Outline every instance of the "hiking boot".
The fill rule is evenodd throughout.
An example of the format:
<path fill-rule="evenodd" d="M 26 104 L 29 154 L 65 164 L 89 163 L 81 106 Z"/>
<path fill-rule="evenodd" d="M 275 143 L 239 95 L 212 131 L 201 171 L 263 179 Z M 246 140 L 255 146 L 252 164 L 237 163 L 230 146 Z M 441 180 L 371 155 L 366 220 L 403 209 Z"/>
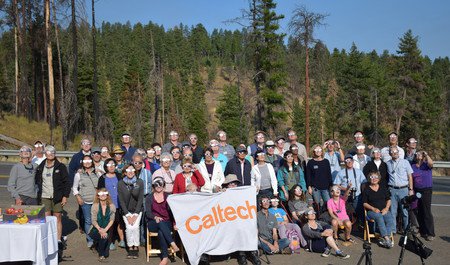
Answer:
<path fill-rule="evenodd" d="M 329 257 L 329 256 L 331 253 L 331 248 L 330 250 L 328 247 L 324 249 L 326 250 L 320 255 L 323 257 Z"/>
<path fill-rule="evenodd" d="M 342 259 L 346 259 L 350 258 L 350 255 L 344 253 L 343 251 L 339 250 L 337 251 L 336 252 L 336 256 L 342 258 Z"/>
<path fill-rule="evenodd" d="M 121 248 L 125 248 L 126 246 L 125 241 L 123 240 L 121 241 L 120 241 L 118 246 Z"/>

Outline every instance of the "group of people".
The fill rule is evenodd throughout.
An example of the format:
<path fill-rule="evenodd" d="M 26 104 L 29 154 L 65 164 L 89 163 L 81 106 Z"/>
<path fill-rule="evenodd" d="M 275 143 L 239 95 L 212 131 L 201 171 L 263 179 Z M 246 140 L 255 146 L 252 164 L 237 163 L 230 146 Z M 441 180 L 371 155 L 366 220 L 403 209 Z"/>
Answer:
<path fill-rule="evenodd" d="M 61 239 L 61 213 L 71 192 L 79 205 L 80 228 L 85 234 L 88 248 L 96 247 L 100 261 L 107 260 L 110 251 L 117 247 L 127 248 L 127 258 L 133 259 L 138 258 L 139 246 L 145 243 L 147 231 L 157 232 L 161 249 L 161 264 L 168 264 L 169 246 L 175 252 L 180 250 L 171 233 L 176 227 L 167 199 L 170 194 L 189 192 L 203 192 L 214 193 L 238 186 L 249 185 L 256 186 L 259 212 L 257 216 L 259 247 L 268 254 L 281 253 L 291 253 L 301 247 L 328 257 L 333 249 L 337 257 L 350 258 L 338 247 L 339 229 L 343 229 L 345 246 L 351 245 L 354 241 L 351 236 L 354 224 L 362 223 L 366 217 L 374 220 L 381 236 L 379 244 L 389 249 L 394 246 L 389 236 L 402 230 L 397 225 L 397 212 L 401 213 L 401 224 L 404 232 L 411 218 L 411 223 L 426 240 L 433 240 L 435 235 L 431 206 L 433 161 L 426 152 L 417 150 L 417 140 L 411 138 L 406 141 L 406 151 L 398 145 L 397 133 L 389 133 L 389 145 L 381 149 L 364 143 L 363 131 L 354 132 L 355 144 L 345 153 L 339 142 L 333 139 L 312 147 L 311 158 L 307 155 L 305 146 L 297 141 L 297 133 L 290 128 L 285 136 L 279 136 L 271 141 L 263 131 L 257 131 L 254 136 L 254 143 L 248 146 L 241 144 L 235 147 L 227 143 L 226 131 L 218 131 L 216 139 L 212 139 L 205 148 L 198 145 L 196 134 L 189 134 L 186 142 L 181 142 L 176 131 L 170 131 L 169 141 L 163 145 L 156 143 L 145 149 L 132 147 L 132 136 L 125 132 L 121 137 L 122 144 L 110 150 L 108 146 L 93 147 L 88 138 L 81 140 L 81 150 L 72 157 L 68 168 L 56 158 L 56 148 L 38 141 L 34 145 L 34 151 L 26 145 L 20 149 L 20 162 L 12 168 L 7 188 L 17 204 L 44 204 L 47 215 L 56 215 L 58 222 L 58 238 Z M 260 263 L 258 253 L 239 251 L 237 257 L 239 264 L 245 264 L 248 257 L 255 265 Z M 409 210 L 401 203 L 402 199 L 419 192 L 423 195 Z M 208 263 L 209 256 L 203 254 L 202 262 Z"/>

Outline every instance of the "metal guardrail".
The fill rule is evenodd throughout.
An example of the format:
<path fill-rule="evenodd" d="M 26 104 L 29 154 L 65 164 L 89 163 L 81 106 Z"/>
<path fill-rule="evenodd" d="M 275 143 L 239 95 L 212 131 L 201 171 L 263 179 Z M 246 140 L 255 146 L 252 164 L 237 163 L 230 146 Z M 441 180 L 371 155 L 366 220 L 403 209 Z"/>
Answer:
<path fill-rule="evenodd" d="M 433 168 L 443 168 L 447 169 L 450 168 L 450 161 L 434 161 L 433 166 Z"/>
<path fill-rule="evenodd" d="M 8 158 L 9 157 L 18 157 L 19 155 L 19 150 L 0 150 L 0 157 L 6 157 L 7 160 Z M 59 157 L 63 157 L 67 159 L 70 159 L 73 155 L 77 153 L 78 152 L 70 151 L 56 151 L 56 156 Z"/>

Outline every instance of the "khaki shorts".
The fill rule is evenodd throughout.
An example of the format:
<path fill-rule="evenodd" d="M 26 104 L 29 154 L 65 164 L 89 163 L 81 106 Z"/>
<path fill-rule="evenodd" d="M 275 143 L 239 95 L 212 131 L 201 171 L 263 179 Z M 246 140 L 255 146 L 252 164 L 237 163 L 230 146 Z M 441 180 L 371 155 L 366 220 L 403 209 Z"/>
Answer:
<path fill-rule="evenodd" d="M 59 213 L 63 211 L 63 208 L 60 202 L 55 204 L 53 201 L 53 199 L 43 198 L 41 200 L 42 203 L 45 207 L 45 211 L 48 212 Z"/>

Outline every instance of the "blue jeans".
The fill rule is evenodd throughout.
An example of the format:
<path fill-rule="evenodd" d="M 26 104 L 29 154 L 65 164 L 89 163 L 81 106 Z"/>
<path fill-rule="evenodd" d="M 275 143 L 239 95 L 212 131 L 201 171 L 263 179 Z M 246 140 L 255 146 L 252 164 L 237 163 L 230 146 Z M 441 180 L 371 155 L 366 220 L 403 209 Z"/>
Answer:
<path fill-rule="evenodd" d="M 400 189 L 389 188 L 389 190 L 391 194 L 391 209 L 390 209 L 392 216 L 394 220 L 392 228 L 392 230 L 395 234 L 397 231 L 397 223 L 396 221 L 398 209 L 399 204 L 402 213 L 403 225 L 403 229 L 405 232 L 408 224 L 408 210 L 404 208 L 400 201 L 405 197 L 408 196 L 408 187 Z"/>
<path fill-rule="evenodd" d="M 93 239 L 88 235 L 89 233 L 90 227 L 91 229 L 92 223 L 91 212 L 92 204 L 90 204 L 84 203 L 81 207 L 83 213 L 84 219 L 84 229 L 86 236 L 87 243 L 88 242 L 93 242 Z"/>
<path fill-rule="evenodd" d="M 284 238 L 278 240 L 279 250 L 277 251 L 281 252 L 284 248 L 288 247 L 290 243 L 289 240 L 290 239 Z M 258 240 L 258 247 L 263 249 L 264 252 L 268 254 L 273 254 L 272 251 L 268 245 L 260 240 Z M 271 242 L 269 243 L 273 244 L 273 239 L 272 239 L 268 241 Z"/>
<path fill-rule="evenodd" d="M 330 195 L 328 190 L 319 190 L 315 188 L 313 188 L 313 194 L 314 203 L 315 201 L 318 205 L 323 206 L 324 203 L 325 205 L 330 198 Z M 323 202 L 321 204 L 320 201 L 321 197 Z"/>
<path fill-rule="evenodd" d="M 390 212 L 388 212 L 384 215 L 372 211 L 368 211 L 367 214 L 368 218 L 369 218 L 375 221 L 375 223 L 379 230 L 382 237 L 389 236 L 390 236 L 391 232 L 392 232 L 391 228 L 392 228 L 394 224 L 394 220 Z"/>
<path fill-rule="evenodd" d="M 158 237 L 159 243 L 161 250 L 161 259 L 164 258 L 168 257 L 168 248 L 170 244 L 174 241 L 171 234 L 172 227 L 172 223 L 169 221 L 162 221 L 158 223 L 153 219 L 148 221 L 148 228 L 150 232 L 156 232 L 158 233 Z"/>

